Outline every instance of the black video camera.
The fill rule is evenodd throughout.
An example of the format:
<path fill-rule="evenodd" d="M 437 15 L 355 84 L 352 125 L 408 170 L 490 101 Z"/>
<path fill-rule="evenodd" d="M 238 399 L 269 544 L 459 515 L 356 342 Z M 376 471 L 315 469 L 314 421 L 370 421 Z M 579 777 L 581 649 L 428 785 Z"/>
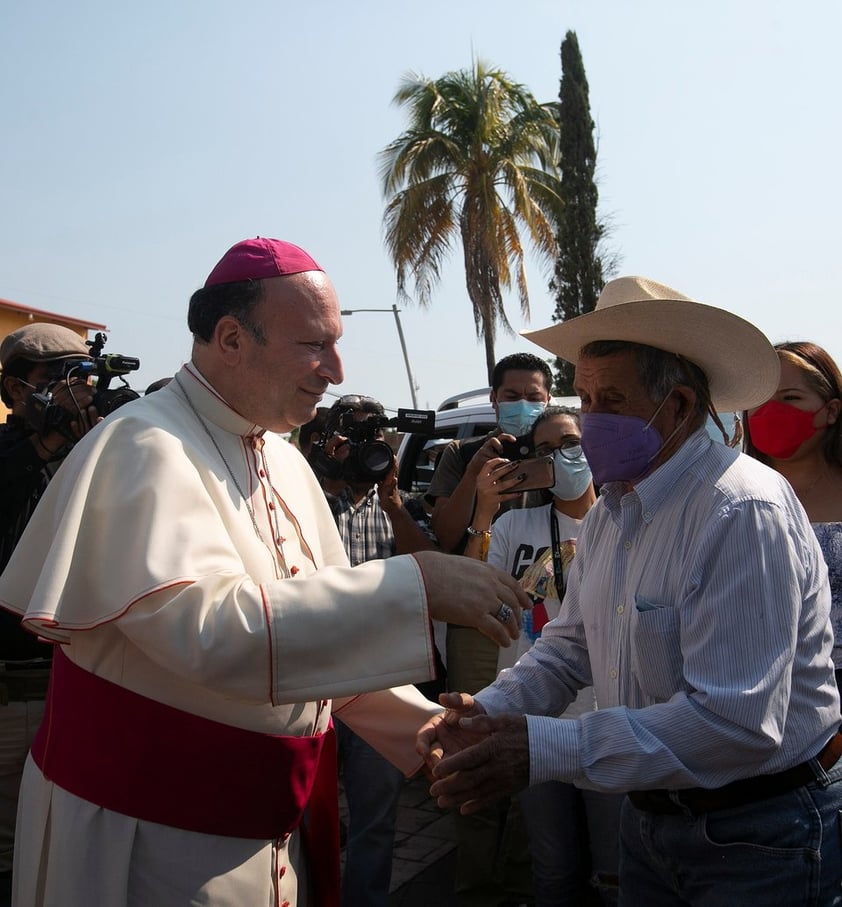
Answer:
<path fill-rule="evenodd" d="M 396 459 L 389 444 L 377 437 L 385 427 L 394 427 L 397 431 L 435 434 L 435 412 L 429 411 L 399 409 L 397 419 L 374 413 L 363 413 L 364 419 L 355 418 L 362 412 L 351 406 L 338 410 L 328 421 L 320 438 L 311 451 L 309 461 L 317 475 L 330 480 L 344 480 L 350 482 L 380 482 L 390 471 Z M 335 434 L 347 438 L 345 445 L 349 450 L 347 457 L 341 460 L 330 455 L 324 450 L 327 443 Z"/>
<path fill-rule="evenodd" d="M 103 348 L 107 338 L 104 333 L 98 331 L 93 341 L 86 341 L 90 349 L 90 359 L 66 359 L 56 363 L 59 367 L 51 374 L 46 390 L 32 394 L 27 406 L 27 417 L 40 436 L 56 430 L 69 440 L 75 441 L 76 437 L 70 427 L 74 417 L 69 411 L 54 401 L 53 392 L 55 385 L 62 381 L 72 382 L 74 378 L 82 379 L 95 378 L 95 391 L 92 403 L 100 416 L 106 416 L 125 403 L 138 399 L 140 395 L 130 387 L 123 376 L 140 368 L 140 359 L 111 353 L 103 355 Z M 121 386 L 114 388 L 109 387 L 115 377 L 120 379 Z"/>

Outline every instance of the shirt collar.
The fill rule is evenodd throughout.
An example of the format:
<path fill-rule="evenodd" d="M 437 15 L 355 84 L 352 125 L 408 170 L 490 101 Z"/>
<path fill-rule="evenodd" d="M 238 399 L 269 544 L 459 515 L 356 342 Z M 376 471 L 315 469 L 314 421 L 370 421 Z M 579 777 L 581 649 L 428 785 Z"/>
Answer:
<path fill-rule="evenodd" d="M 347 506 L 355 510 L 359 510 L 366 506 L 373 503 L 377 495 L 377 486 L 375 485 L 370 488 L 362 499 L 357 503 L 354 502 L 351 489 L 346 485 L 340 493 L 339 498 L 345 502 Z"/>
<path fill-rule="evenodd" d="M 710 447 L 714 442 L 705 428 L 701 427 L 689 437 L 674 454 L 649 475 L 635 485 L 631 491 L 627 491 L 625 482 L 607 483 L 599 490 L 612 516 L 619 513 L 621 499 L 628 494 L 636 495 L 640 502 L 643 521 L 650 522 L 679 479 Z"/>
<path fill-rule="evenodd" d="M 266 429 L 246 419 L 232 408 L 199 371 L 194 362 L 182 366 L 176 377 L 175 383 L 186 396 L 199 414 L 207 421 L 227 432 L 244 437 L 262 436 Z"/>

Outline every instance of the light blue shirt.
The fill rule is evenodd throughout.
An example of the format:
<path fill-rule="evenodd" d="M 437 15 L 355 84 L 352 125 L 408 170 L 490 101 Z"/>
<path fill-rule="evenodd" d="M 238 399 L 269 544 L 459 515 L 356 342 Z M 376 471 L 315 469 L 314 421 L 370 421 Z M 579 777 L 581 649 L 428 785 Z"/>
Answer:
<path fill-rule="evenodd" d="M 783 770 L 816 755 L 840 724 L 839 698 L 833 674 L 828 573 L 809 520 L 787 482 L 775 471 L 710 439 L 703 429 L 692 435 L 672 457 L 630 491 L 621 483 L 609 483 L 582 525 L 561 611 L 529 652 L 476 697 L 490 714 L 512 711 L 528 715 L 531 784 L 553 779 L 576 781 L 580 786 L 619 791 L 652 788 L 718 787 L 739 778 Z M 599 710 L 574 721 L 542 716 L 560 715 L 579 687 L 595 686 Z"/>

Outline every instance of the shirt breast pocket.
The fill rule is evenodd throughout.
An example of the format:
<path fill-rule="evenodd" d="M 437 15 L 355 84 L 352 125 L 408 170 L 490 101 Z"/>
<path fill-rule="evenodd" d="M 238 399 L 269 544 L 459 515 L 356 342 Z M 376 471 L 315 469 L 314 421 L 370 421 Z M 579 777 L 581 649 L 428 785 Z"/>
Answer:
<path fill-rule="evenodd" d="M 638 596 L 635 600 L 634 616 L 631 635 L 631 671 L 640 688 L 646 696 L 657 702 L 666 701 L 677 692 L 690 689 L 683 677 L 683 660 L 681 655 L 679 618 L 676 609 L 671 606 L 652 603 Z"/>

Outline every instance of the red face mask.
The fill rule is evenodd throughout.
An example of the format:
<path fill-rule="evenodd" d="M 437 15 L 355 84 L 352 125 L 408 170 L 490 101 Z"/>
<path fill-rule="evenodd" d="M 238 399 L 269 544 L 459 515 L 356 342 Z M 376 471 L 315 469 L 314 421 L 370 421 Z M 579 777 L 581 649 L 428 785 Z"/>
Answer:
<path fill-rule="evenodd" d="M 770 400 L 757 409 L 748 419 L 752 443 L 760 452 L 775 459 L 787 459 L 794 455 L 801 445 L 818 431 L 813 424 L 814 417 L 824 406 L 812 413 L 776 400 Z"/>

